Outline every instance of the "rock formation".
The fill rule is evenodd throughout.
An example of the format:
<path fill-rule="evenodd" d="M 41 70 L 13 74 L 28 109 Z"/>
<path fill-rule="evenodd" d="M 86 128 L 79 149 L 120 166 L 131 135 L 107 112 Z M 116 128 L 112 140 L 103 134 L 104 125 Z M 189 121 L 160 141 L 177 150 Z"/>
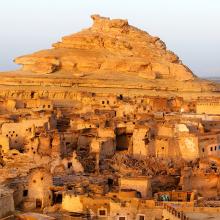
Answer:
<path fill-rule="evenodd" d="M 166 49 L 166 45 L 160 38 L 151 36 L 146 32 L 140 30 L 130 25 L 127 20 L 106 18 L 98 15 L 93 15 L 92 18 L 94 23 L 92 27 L 72 35 L 63 37 L 61 42 L 53 44 L 53 48 L 48 50 L 43 50 L 30 55 L 19 57 L 15 60 L 16 63 L 23 65 L 23 70 L 38 73 L 46 74 L 61 71 L 77 73 L 99 73 L 103 74 L 108 73 L 116 74 L 123 73 L 128 73 L 140 76 L 147 79 L 173 78 L 180 81 L 187 80 L 191 80 L 195 78 L 193 74 L 187 67 L 182 64 L 181 60 L 172 52 Z"/>

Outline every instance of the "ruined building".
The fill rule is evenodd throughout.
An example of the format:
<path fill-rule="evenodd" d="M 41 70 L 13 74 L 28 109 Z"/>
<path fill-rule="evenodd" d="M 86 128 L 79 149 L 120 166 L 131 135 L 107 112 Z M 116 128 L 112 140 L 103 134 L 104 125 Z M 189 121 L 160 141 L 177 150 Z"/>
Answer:
<path fill-rule="evenodd" d="M 61 42 L 53 44 L 52 48 L 16 58 L 15 63 L 22 65 L 19 70 L 1 73 L 0 84 L 0 218 L 7 217 L 11 219 L 108 219 L 121 220 L 198 219 L 199 213 L 204 216 L 216 218 L 220 209 L 220 84 L 198 78 L 189 68 L 184 65 L 177 55 L 167 49 L 165 43 L 158 38 L 130 25 L 127 20 L 105 18 L 98 15 L 92 15 L 93 23 L 92 27 L 62 38 Z"/>

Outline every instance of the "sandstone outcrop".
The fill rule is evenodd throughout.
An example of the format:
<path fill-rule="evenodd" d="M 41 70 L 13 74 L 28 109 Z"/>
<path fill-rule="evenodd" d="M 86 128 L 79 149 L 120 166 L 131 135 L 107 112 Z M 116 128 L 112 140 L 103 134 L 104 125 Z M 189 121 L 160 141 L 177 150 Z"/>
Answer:
<path fill-rule="evenodd" d="M 92 18 L 94 23 L 92 27 L 72 35 L 63 37 L 62 41 L 54 44 L 52 49 L 44 50 L 28 55 L 16 58 L 15 63 L 23 65 L 23 70 L 36 73 L 47 74 L 61 71 L 76 74 L 84 74 L 97 73 L 104 74 L 109 73 L 117 75 L 121 73 L 128 73 L 132 75 L 136 75 L 148 79 L 164 79 L 171 78 L 179 81 L 192 80 L 196 78 L 187 67 L 183 65 L 180 59 L 172 52 L 166 49 L 166 44 L 157 37 L 154 37 L 145 32 L 130 25 L 127 20 L 117 19 L 111 19 L 97 15 L 93 15 Z"/>

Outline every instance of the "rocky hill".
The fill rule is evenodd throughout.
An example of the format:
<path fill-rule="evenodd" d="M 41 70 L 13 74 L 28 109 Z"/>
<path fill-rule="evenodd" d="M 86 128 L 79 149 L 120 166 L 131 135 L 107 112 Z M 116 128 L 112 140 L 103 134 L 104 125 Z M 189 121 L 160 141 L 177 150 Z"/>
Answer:
<path fill-rule="evenodd" d="M 84 92 L 114 94 L 125 94 L 133 96 L 137 95 L 160 96 L 170 97 L 179 96 L 189 99 L 201 97 L 219 97 L 220 88 L 220 84 L 211 80 L 200 79 L 193 74 L 191 70 L 184 65 L 177 55 L 167 49 L 165 43 L 158 38 L 130 25 L 127 20 L 115 19 L 111 19 L 97 15 L 92 15 L 93 23 L 92 27 L 85 29 L 78 33 L 63 37 L 61 42 L 53 44 L 52 48 L 16 58 L 15 62 L 23 67 L 19 70 L 6 72 L 1 72 L 0 85 L 0 91 L 4 97 L 8 97 L 8 95 L 12 90 L 15 94 L 12 96 L 17 97 L 25 91 L 29 93 L 34 92 L 42 98 L 57 96 L 56 93 L 62 91 L 65 97 L 72 97 L 72 93 L 77 92 Z"/>
<path fill-rule="evenodd" d="M 180 59 L 172 52 L 166 49 L 166 44 L 157 37 L 154 37 L 145 32 L 130 25 L 127 20 L 115 19 L 111 19 L 97 15 L 93 15 L 92 18 L 94 23 L 92 27 L 72 35 L 63 37 L 61 42 L 53 44 L 53 48 L 48 50 L 43 50 L 30 55 L 20 57 L 15 60 L 16 63 L 23 65 L 23 70 L 44 74 L 52 73 L 61 70 L 76 73 L 99 73 L 103 74 L 110 73 L 114 74 L 123 73 L 127 73 L 139 76 L 148 79 L 158 79 L 171 78 L 179 81 L 186 80 L 191 80 L 195 78 L 192 72 L 187 67 L 183 65 Z"/>

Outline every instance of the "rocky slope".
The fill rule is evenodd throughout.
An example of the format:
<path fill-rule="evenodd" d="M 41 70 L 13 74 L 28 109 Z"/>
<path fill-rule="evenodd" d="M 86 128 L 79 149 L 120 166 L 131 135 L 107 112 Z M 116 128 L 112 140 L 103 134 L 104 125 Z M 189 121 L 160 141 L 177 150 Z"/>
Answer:
<path fill-rule="evenodd" d="M 172 52 L 166 49 L 166 44 L 157 37 L 154 37 L 145 32 L 130 25 L 127 20 L 105 18 L 98 15 L 92 15 L 93 26 L 80 32 L 69 36 L 63 37 L 61 42 L 53 44 L 53 48 L 48 50 L 43 50 L 30 55 L 19 57 L 14 61 L 23 66 L 23 70 L 43 74 L 53 73 L 59 71 L 69 72 L 75 74 L 79 74 L 84 73 L 88 74 L 93 73 L 105 74 L 110 73 L 116 76 L 120 73 L 128 73 L 132 75 L 136 75 L 148 79 L 174 79 L 178 81 L 192 80 L 196 78 L 187 67 L 183 65 L 180 59 Z"/>

